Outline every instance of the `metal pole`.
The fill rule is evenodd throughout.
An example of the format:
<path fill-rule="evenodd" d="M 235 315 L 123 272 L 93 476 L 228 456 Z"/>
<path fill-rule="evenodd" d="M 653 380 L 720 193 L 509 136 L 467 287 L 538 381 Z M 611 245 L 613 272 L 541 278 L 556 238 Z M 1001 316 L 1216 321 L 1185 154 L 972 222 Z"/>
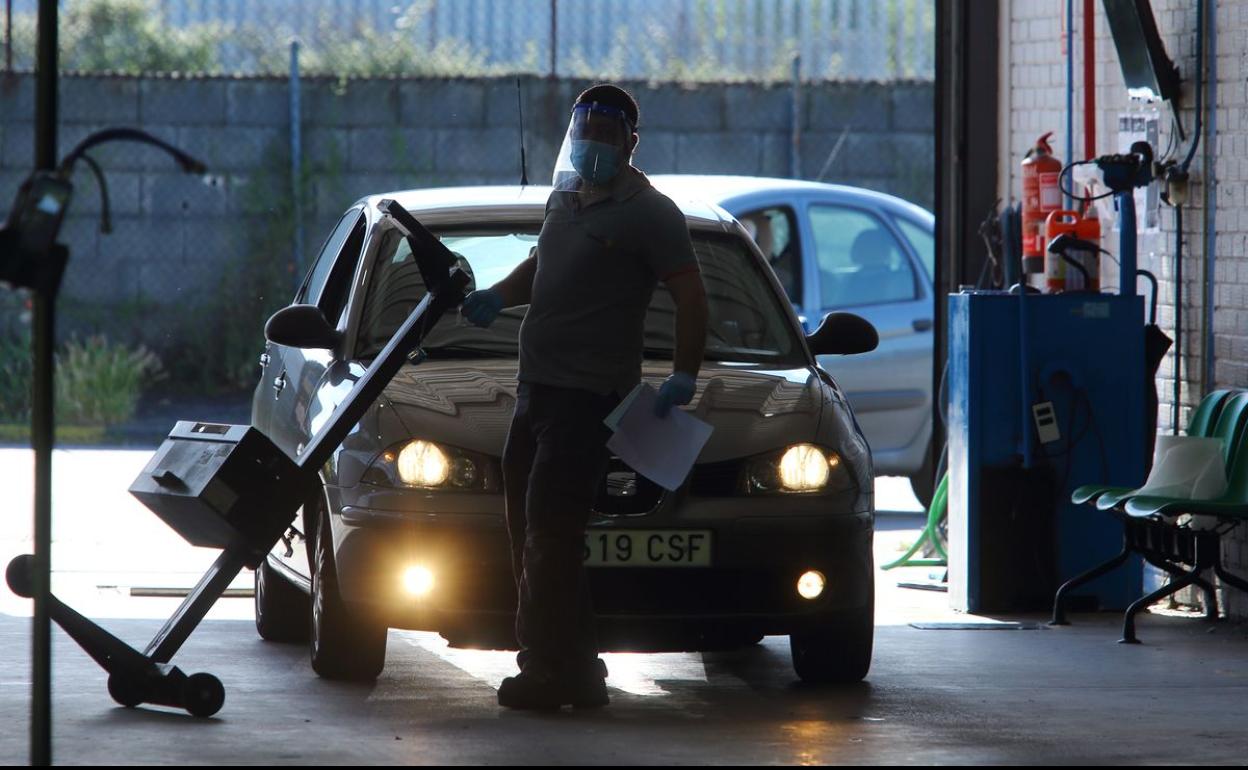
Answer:
<path fill-rule="evenodd" d="M 557 77 L 558 73 L 557 67 L 558 61 L 558 25 L 557 21 L 558 17 L 558 0 L 550 0 L 550 39 L 549 62 L 549 74 L 552 78 Z"/>
<path fill-rule="evenodd" d="M 794 55 L 792 67 L 791 97 L 790 175 L 793 179 L 801 178 L 801 160 L 800 156 L 801 144 L 801 110 L 802 100 L 800 74 L 801 70 L 801 55 Z"/>
<path fill-rule="evenodd" d="M 34 453 L 34 573 L 33 577 L 34 615 L 32 623 L 32 689 L 30 759 L 32 765 L 50 765 L 52 760 L 51 732 L 50 671 L 51 667 L 49 601 L 50 583 L 52 448 L 54 444 L 53 352 L 55 332 L 55 298 L 37 291 L 33 297 L 33 381 L 31 430 Z M 36 168 L 50 170 L 56 167 L 57 89 L 57 0 L 40 0 L 38 10 L 37 72 L 35 110 L 34 152 Z"/>
<path fill-rule="evenodd" d="M 1074 0 L 1066 0 L 1065 28 L 1066 38 L 1066 112 L 1065 163 L 1073 162 L 1074 147 L 1073 142 L 1073 100 L 1074 84 L 1073 63 L 1074 59 L 1073 16 L 1073 10 Z M 1068 210 L 1073 208 L 1073 199 L 1071 195 L 1064 195 L 1064 207 Z"/>
<path fill-rule="evenodd" d="M 297 38 L 290 42 L 290 127 L 293 241 L 293 280 L 297 289 L 303 274 L 303 229 L 302 159 L 301 136 L 301 83 L 299 69 L 299 56 L 300 44 Z"/>
<path fill-rule="evenodd" d="M 12 72 L 12 0 L 6 0 L 5 38 L 6 58 L 5 71 L 8 73 Z"/>
<path fill-rule="evenodd" d="M 1095 157 L 1096 129 L 1096 106 L 1095 91 L 1096 87 L 1095 66 L 1095 21 L 1093 0 L 1084 0 L 1083 11 L 1083 37 L 1084 101 L 1085 128 L 1084 133 L 1084 157 L 1089 159 Z M 1067 158 L 1068 163 L 1074 158 Z"/>
<path fill-rule="evenodd" d="M 1203 170 L 1205 176 L 1203 209 L 1205 218 L 1202 311 L 1204 325 L 1203 378 L 1203 393 L 1212 390 L 1216 380 L 1216 351 L 1214 325 L 1214 306 L 1216 242 L 1216 196 L 1217 184 L 1215 154 L 1217 134 L 1217 95 L 1218 67 L 1216 3 L 1205 18 L 1206 52 L 1205 59 L 1207 71 L 1204 81 L 1207 92 L 1203 107 L 1206 111 L 1205 126 Z"/>

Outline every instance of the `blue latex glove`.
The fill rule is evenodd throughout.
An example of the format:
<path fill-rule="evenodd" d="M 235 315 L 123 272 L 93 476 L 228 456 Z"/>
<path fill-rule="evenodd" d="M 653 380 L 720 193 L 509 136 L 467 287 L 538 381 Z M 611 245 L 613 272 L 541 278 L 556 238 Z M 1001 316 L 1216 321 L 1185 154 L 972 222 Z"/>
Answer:
<path fill-rule="evenodd" d="M 665 418 L 673 406 L 689 404 L 696 390 L 696 382 L 693 376 L 684 372 L 675 372 L 667 378 L 659 389 L 655 409 L 656 416 Z"/>
<path fill-rule="evenodd" d="M 462 314 L 470 323 L 483 328 L 491 325 L 502 310 L 503 302 L 501 295 L 493 289 L 484 289 L 472 292 L 466 296 L 462 304 Z"/>

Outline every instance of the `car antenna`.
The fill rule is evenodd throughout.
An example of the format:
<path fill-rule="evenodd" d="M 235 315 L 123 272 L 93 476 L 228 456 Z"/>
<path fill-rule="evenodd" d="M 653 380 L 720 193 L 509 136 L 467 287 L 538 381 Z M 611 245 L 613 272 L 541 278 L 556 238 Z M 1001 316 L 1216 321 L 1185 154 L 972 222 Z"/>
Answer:
<path fill-rule="evenodd" d="M 523 105 L 520 79 L 517 75 L 516 82 L 519 123 L 520 154 L 521 170 L 521 177 L 520 184 L 522 188 L 529 184 L 527 174 L 527 165 L 524 141 L 524 130 Z"/>

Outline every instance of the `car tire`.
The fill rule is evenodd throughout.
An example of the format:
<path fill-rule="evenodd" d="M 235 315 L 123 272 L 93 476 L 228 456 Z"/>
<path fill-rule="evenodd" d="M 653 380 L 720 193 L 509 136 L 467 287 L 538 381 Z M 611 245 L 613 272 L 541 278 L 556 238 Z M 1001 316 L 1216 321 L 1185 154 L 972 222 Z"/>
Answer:
<path fill-rule="evenodd" d="M 865 678 L 870 668 L 873 647 L 874 625 L 874 589 L 866 606 L 849 612 L 830 615 L 816 626 L 790 635 L 790 649 L 795 672 L 802 681 L 814 684 L 853 684 Z"/>
<path fill-rule="evenodd" d="M 327 679 L 351 681 L 373 681 L 379 676 L 384 666 L 388 627 L 354 611 L 340 598 L 328 514 L 322 501 L 317 524 L 313 551 L 310 638 L 311 667 L 319 676 Z"/>
<path fill-rule="evenodd" d="M 255 583 L 254 600 L 256 630 L 260 637 L 267 641 L 286 643 L 306 642 L 309 638 L 309 615 L 312 609 L 309 596 L 270 564 L 267 559 L 254 572 Z"/>

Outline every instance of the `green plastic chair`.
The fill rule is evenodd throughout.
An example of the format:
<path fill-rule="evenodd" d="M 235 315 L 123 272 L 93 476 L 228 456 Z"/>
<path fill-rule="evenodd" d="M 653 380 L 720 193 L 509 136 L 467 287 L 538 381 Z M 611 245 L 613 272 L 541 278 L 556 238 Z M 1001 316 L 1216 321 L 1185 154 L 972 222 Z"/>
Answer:
<path fill-rule="evenodd" d="M 1215 426 L 1218 417 L 1227 401 L 1235 391 L 1228 389 L 1220 389 L 1212 392 L 1204 397 L 1190 419 L 1187 434 L 1191 436 L 1208 436 L 1211 428 Z M 1095 501 L 1098 508 L 1104 510 L 1114 508 L 1133 492 L 1135 488 L 1097 484 L 1081 485 L 1072 492 L 1071 501 L 1078 505 Z"/>
<path fill-rule="evenodd" d="M 1218 438 L 1222 441 L 1224 462 L 1229 480 L 1233 459 L 1233 451 L 1239 444 L 1239 438 L 1248 419 L 1248 392 L 1239 392 L 1229 398 L 1219 412 L 1212 430 L 1203 434 L 1208 437 Z M 1133 498 L 1133 490 L 1115 491 L 1105 493 L 1096 499 L 1095 503 L 1098 510 L 1109 510 L 1119 507 L 1128 500 Z M 1190 433 L 1188 435 L 1202 435 Z"/>
<path fill-rule="evenodd" d="M 1241 420 L 1229 450 L 1231 461 L 1227 492 L 1215 500 L 1193 500 L 1150 495 L 1132 497 L 1125 504 L 1125 526 L 1142 531 L 1150 529 L 1160 533 L 1155 537 L 1144 537 L 1145 542 L 1159 542 L 1175 552 L 1163 554 L 1168 564 L 1161 564 L 1175 577 L 1172 581 L 1132 603 L 1124 614 L 1123 642 L 1136 642 L 1135 617 L 1154 603 L 1188 586 L 1200 586 L 1207 596 L 1206 618 L 1217 619 L 1217 595 L 1201 576 L 1211 570 L 1225 585 L 1248 593 L 1248 581 L 1229 572 L 1222 561 L 1223 537 L 1238 526 L 1248 521 L 1248 431 Z M 1204 527 L 1176 517 L 1182 514 L 1216 518 L 1216 526 Z M 1188 564 L 1190 568 L 1181 568 L 1178 561 Z M 1225 415 L 1219 419 L 1219 428 L 1226 419 Z"/>

